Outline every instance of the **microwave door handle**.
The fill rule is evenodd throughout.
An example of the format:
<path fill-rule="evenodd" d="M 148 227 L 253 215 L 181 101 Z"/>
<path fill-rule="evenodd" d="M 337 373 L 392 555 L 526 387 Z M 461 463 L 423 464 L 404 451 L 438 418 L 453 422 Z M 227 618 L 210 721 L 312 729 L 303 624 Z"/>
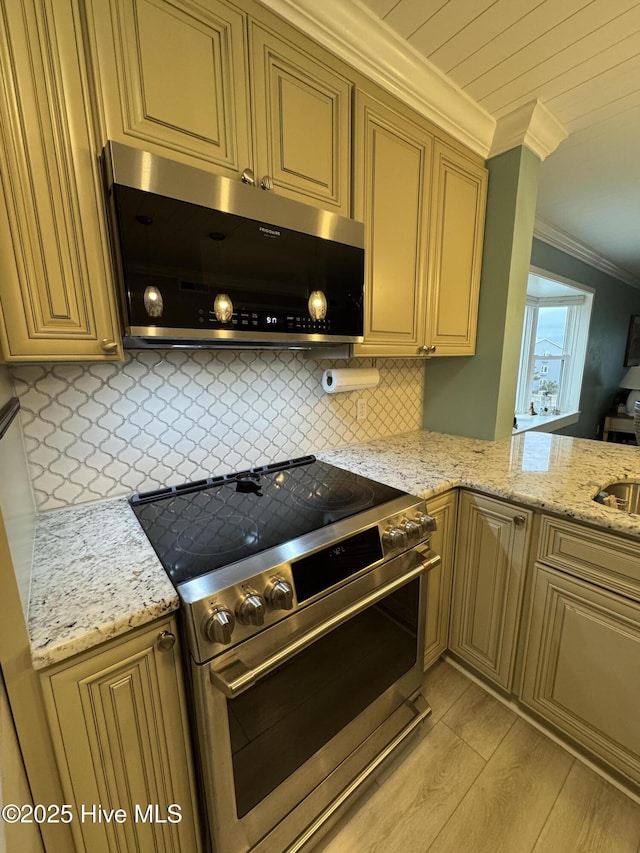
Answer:
<path fill-rule="evenodd" d="M 420 562 L 406 573 L 374 591 L 300 636 L 288 645 L 269 656 L 252 668 L 233 655 L 226 663 L 218 664 L 214 661 L 210 666 L 210 677 L 212 684 L 228 698 L 234 698 L 252 687 L 257 681 L 320 638 L 361 612 L 423 573 L 440 565 L 440 556 L 421 554 L 419 549 L 414 549 L 421 557 Z"/>

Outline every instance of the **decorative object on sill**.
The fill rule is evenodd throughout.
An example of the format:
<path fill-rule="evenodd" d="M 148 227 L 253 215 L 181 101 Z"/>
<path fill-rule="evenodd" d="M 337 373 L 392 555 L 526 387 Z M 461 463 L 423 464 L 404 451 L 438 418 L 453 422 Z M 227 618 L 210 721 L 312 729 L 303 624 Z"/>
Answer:
<path fill-rule="evenodd" d="M 631 315 L 624 361 L 624 367 L 634 367 L 640 365 L 640 315 Z"/>
<path fill-rule="evenodd" d="M 626 402 L 626 410 L 629 415 L 634 416 L 634 406 L 636 402 L 640 401 L 640 366 L 631 366 L 620 383 L 620 387 L 626 389 L 630 389 Z"/>
<path fill-rule="evenodd" d="M 518 424 L 516 415 L 514 413 L 513 424 L 513 428 L 514 430 L 518 429 Z"/>
<path fill-rule="evenodd" d="M 533 402 L 533 400 L 530 404 L 529 409 L 528 411 L 529 415 L 536 415 L 538 414 L 535 410 Z"/>
<path fill-rule="evenodd" d="M 634 430 L 636 438 L 637 443 L 640 447 L 640 401 L 634 403 Z"/>
<path fill-rule="evenodd" d="M 324 371 L 322 381 L 322 386 L 325 392 L 330 394 L 358 390 L 375 387 L 379 384 L 380 374 L 378 368 L 343 368 L 339 369 L 329 369 Z"/>

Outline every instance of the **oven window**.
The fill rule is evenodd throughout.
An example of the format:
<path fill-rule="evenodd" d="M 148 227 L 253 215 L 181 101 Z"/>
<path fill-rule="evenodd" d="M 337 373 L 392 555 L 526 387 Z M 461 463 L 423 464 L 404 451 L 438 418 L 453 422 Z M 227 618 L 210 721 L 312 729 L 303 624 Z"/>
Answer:
<path fill-rule="evenodd" d="M 419 579 L 416 579 L 356 616 L 310 646 L 237 698 L 227 700 L 233 761 L 237 812 L 240 819 L 415 665 L 418 653 L 417 644 L 419 617 Z"/>

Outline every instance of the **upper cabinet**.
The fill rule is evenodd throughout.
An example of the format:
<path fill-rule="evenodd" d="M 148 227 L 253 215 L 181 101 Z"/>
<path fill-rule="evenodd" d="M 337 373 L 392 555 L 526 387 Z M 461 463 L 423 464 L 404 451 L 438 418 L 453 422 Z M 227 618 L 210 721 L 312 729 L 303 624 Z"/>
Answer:
<path fill-rule="evenodd" d="M 245 16 L 228 4 L 211 0 L 205 3 L 164 0 L 84 0 L 88 44 L 92 55 L 98 113 L 105 143 L 107 138 L 187 162 L 197 162 L 202 169 L 212 165 L 217 172 L 233 177 L 251 164 L 250 125 L 246 79 Z"/>
<path fill-rule="evenodd" d="M 266 29 L 250 22 L 251 68 L 250 79 L 254 113 L 256 178 L 259 183 L 270 177 L 277 192 L 350 217 L 351 85 L 347 78 L 309 54 L 310 43 L 303 41 L 303 51 L 278 38 Z"/>
<path fill-rule="evenodd" d="M 355 98 L 354 169 L 354 216 L 365 223 L 365 342 L 355 347 L 355 355 L 400 355 L 415 356 L 420 353 L 424 339 L 424 313 L 429 225 L 429 206 L 433 138 L 403 113 L 398 112 L 359 90 Z"/>
<path fill-rule="evenodd" d="M 280 27 L 288 40 L 273 33 L 268 26 L 220 0 L 197 2 L 176 0 L 85 0 L 87 40 L 92 55 L 102 140 L 113 139 L 238 179 L 251 173 L 257 186 L 350 216 L 350 81 L 339 72 L 340 62 L 286 25 Z M 276 20 L 272 15 L 262 12 L 262 17 Z"/>
<path fill-rule="evenodd" d="M 102 360 L 122 357 L 116 331 L 116 316 L 99 182 L 99 169 L 86 106 L 88 102 L 85 69 L 79 46 L 77 24 L 70 3 L 47 0 L 16 0 L 4 6 L 0 24 L 0 339 L 6 361 L 54 360 Z"/>
<path fill-rule="evenodd" d="M 408 356 L 474 355 L 486 197 L 487 173 L 481 160 L 463 153 L 440 139 L 421 117 L 392 109 L 371 96 L 359 91 L 355 100 L 354 169 L 354 216 L 365 221 L 366 258 L 365 317 L 364 343 L 355 348 L 355 355 Z"/>
<path fill-rule="evenodd" d="M 473 355 L 475 351 L 478 303 L 486 204 L 487 172 L 481 163 L 470 160 L 448 145 L 437 141 L 434 148 L 434 174 L 431 216 L 430 259 L 427 289 L 426 318 L 426 343 L 432 355 Z"/>

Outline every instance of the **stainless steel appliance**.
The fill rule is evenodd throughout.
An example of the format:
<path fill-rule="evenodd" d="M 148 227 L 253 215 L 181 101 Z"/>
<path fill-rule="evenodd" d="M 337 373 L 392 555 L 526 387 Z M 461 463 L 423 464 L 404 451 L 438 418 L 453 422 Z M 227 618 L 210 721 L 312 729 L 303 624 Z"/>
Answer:
<path fill-rule="evenodd" d="M 363 341 L 364 224 L 259 189 L 111 141 L 103 152 L 112 247 L 124 321 L 124 345 L 130 347 L 191 347 L 308 348 Z"/>
<path fill-rule="evenodd" d="M 130 503 L 180 595 L 188 644 L 199 757 L 212 849 L 218 852 L 299 850 L 430 712 L 420 692 L 424 641 L 425 573 L 440 562 L 430 549 L 429 536 L 435 525 L 422 500 L 309 457 L 302 458 L 133 497 Z"/>

